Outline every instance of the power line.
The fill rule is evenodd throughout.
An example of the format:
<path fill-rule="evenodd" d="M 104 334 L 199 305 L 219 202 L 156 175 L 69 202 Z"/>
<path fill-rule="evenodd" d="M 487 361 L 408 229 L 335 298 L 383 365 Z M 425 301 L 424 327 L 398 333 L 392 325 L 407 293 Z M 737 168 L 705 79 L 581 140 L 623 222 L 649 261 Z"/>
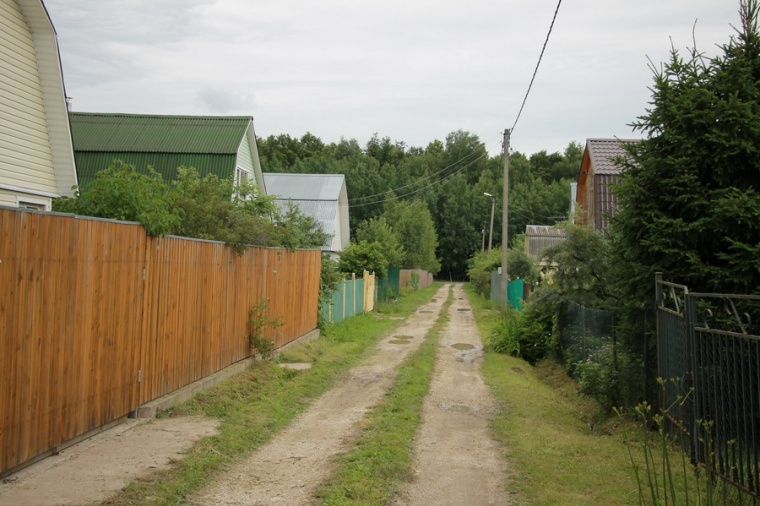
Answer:
<path fill-rule="evenodd" d="M 394 195 L 393 198 L 398 199 L 412 195 L 413 195 L 444 181 L 453 176 L 460 173 L 488 155 L 487 153 L 480 155 L 469 163 L 443 177 L 415 190 L 399 195 Z M 385 203 L 389 199 L 386 197 L 375 201 L 356 204 L 349 203 L 349 208 L 361 207 Z M 377 194 L 377 196 L 387 194 L 387 192 L 382 194 Z M 393 191 L 391 188 L 387 191 Z M 456 164 L 452 164 L 450 168 Z"/>
<path fill-rule="evenodd" d="M 352 200 L 352 202 L 365 200 L 385 195 L 389 191 L 396 191 L 417 185 L 417 184 L 433 178 L 441 174 L 454 167 L 458 164 L 464 161 L 471 156 L 475 155 L 477 151 L 472 151 L 472 152 L 446 167 L 436 172 L 421 178 L 413 182 L 397 188 L 388 190 L 382 193 L 358 197 Z M 360 204 L 353 204 L 354 206 L 358 206 Z"/>
<path fill-rule="evenodd" d="M 525 105 L 530 92 L 543 56 L 550 36 L 559 10 L 562 0 L 559 0 L 547 34 L 539 57 L 526 93 L 519 111 L 511 130 L 513 133 Z"/>

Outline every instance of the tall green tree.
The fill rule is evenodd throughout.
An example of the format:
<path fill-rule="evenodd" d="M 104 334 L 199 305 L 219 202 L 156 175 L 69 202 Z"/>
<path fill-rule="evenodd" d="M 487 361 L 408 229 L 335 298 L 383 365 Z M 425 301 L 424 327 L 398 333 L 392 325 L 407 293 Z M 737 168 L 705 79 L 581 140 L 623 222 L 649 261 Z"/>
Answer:
<path fill-rule="evenodd" d="M 385 206 L 384 215 L 387 221 L 393 224 L 393 229 L 405 252 L 401 267 L 408 268 L 420 268 L 435 274 L 440 271 L 440 263 L 436 256 L 436 251 L 438 240 L 433 220 L 430 211 L 425 203 L 419 200 L 407 201 L 389 200 Z"/>
<path fill-rule="evenodd" d="M 655 70 L 651 107 L 633 126 L 649 138 L 629 147 L 630 158 L 623 162 L 626 170 L 617 186 L 620 210 L 613 218 L 612 235 L 616 265 L 621 271 L 620 286 L 632 306 L 653 301 L 653 273 L 661 270 L 669 280 L 689 285 L 693 290 L 744 293 L 760 293 L 760 195 L 757 188 L 760 177 L 760 33 L 758 29 L 758 1 L 748 0 L 740 3 L 741 27 L 715 58 L 707 58 L 694 48 L 684 57 L 674 48 L 662 70 Z"/>
<path fill-rule="evenodd" d="M 405 253 L 400 241 L 383 215 L 377 218 L 371 218 L 359 224 L 356 238 L 358 242 L 366 242 L 374 245 L 380 251 L 387 261 L 389 267 L 395 267 L 400 266 L 404 258 Z"/>

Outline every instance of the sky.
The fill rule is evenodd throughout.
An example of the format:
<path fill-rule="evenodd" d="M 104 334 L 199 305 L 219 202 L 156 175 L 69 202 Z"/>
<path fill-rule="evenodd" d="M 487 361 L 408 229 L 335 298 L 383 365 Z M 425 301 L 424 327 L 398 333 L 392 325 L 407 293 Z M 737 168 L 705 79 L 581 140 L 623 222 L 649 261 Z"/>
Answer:
<path fill-rule="evenodd" d="M 460 129 L 478 136 L 493 156 L 501 151 L 502 132 L 514 125 L 557 5 L 557 0 L 374 0 L 44 0 L 57 32 L 66 89 L 74 111 L 147 114 L 252 116 L 257 137 L 284 134 L 299 138 L 308 131 L 327 143 L 354 138 L 363 147 L 373 135 L 422 148 Z M 639 138 L 629 125 L 645 112 L 651 98 L 652 68 L 668 60 L 671 46 L 683 52 L 694 46 L 708 55 L 716 55 L 739 26 L 738 0 L 565 0 L 561 5 L 545 54 L 523 111 L 511 135 L 511 150 L 526 153 L 562 151 L 572 141 L 583 143 L 588 138 Z"/>

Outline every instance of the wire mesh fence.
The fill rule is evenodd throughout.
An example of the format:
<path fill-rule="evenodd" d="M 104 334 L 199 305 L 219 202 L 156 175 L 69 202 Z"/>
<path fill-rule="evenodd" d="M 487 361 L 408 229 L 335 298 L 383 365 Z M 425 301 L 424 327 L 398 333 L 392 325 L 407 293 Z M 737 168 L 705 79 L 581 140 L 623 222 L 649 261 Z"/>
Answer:
<path fill-rule="evenodd" d="M 615 343 L 614 330 L 614 313 L 610 311 L 588 308 L 580 304 L 570 301 L 561 303 L 558 315 L 558 352 L 563 363 L 572 370 L 574 365 L 587 359 L 594 353 L 606 345 L 614 347 Z"/>

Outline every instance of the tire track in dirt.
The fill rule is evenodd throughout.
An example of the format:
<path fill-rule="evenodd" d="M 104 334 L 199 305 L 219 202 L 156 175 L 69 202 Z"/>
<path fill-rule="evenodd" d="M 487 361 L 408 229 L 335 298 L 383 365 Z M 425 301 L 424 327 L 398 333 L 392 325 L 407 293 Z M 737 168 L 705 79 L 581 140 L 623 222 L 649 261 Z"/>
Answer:
<path fill-rule="evenodd" d="M 425 304 L 388 338 L 379 343 L 377 352 L 351 371 L 332 389 L 320 398 L 282 432 L 261 448 L 223 474 L 211 485 L 189 500 L 190 505 L 262 505 L 281 504 L 285 505 L 308 504 L 315 490 L 329 475 L 336 455 L 346 452 L 358 437 L 358 425 L 368 410 L 377 404 L 391 385 L 401 361 L 419 346 L 438 316 L 449 292 L 449 285 L 443 285 L 429 303 Z"/>
<path fill-rule="evenodd" d="M 507 465 L 502 457 L 503 449 L 490 437 L 489 422 L 496 409 L 496 405 L 479 372 L 483 353 L 481 339 L 474 320 L 471 306 L 465 295 L 461 283 L 454 286 L 454 302 L 449 310 L 450 320 L 439 344 L 438 355 L 429 392 L 423 403 L 422 420 L 415 439 L 414 481 L 402 487 L 401 492 L 395 501 L 396 505 L 502 505 L 510 503 L 507 488 Z"/>

